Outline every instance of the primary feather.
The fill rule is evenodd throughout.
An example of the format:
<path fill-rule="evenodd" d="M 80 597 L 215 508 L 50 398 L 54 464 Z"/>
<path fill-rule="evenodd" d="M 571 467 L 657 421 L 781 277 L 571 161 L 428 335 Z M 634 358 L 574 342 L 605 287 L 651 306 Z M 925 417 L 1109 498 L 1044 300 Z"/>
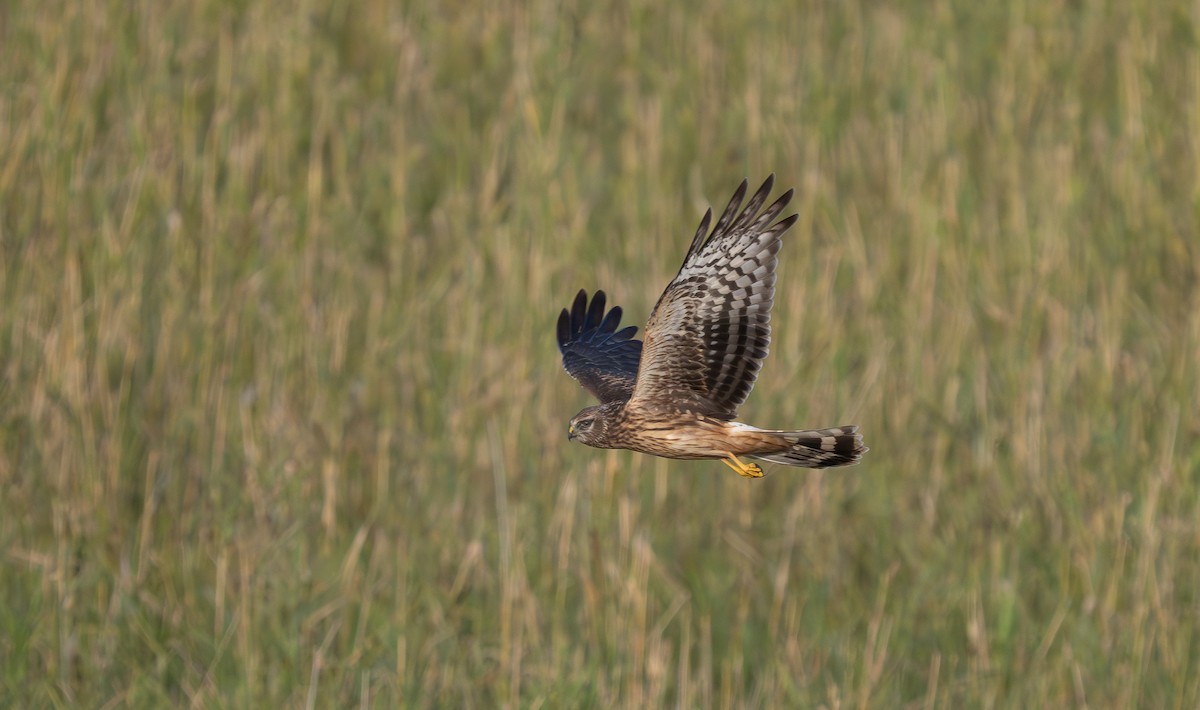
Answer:
<path fill-rule="evenodd" d="M 638 329 L 635 325 L 618 330 L 622 313 L 621 307 L 614 307 L 605 314 L 606 296 L 602 290 L 595 293 L 589 307 L 586 290 L 579 290 L 570 310 L 562 309 L 557 324 L 557 338 L 565 370 L 585 388 L 602 402 L 629 400 L 635 382 L 643 345 L 642 341 L 633 338 Z"/>

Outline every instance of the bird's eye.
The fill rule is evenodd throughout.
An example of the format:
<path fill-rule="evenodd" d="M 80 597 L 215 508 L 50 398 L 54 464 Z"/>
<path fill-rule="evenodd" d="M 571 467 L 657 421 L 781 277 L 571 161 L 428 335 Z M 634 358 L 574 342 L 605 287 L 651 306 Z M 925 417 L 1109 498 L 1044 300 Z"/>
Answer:
<path fill-rule="evenodd" d="M 579 422 L 578 428 L 583 429 L 591 428 L 592 420 L 588 420 L 583 420 Z"/>

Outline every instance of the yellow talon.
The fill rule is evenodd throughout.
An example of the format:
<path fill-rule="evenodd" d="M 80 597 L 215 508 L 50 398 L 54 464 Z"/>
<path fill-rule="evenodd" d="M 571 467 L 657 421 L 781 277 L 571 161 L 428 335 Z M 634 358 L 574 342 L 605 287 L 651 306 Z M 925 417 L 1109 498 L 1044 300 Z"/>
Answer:
<path fill-rule="evenodd" d="M 748 478 L 758 478 L 764 475 L 762 469 L 757 465 L 752 463 L 748 464 L 743 462 L 739 459 L 734 454 L 730 453 L 727 459 L 720 460 L 741 476 Z"/>

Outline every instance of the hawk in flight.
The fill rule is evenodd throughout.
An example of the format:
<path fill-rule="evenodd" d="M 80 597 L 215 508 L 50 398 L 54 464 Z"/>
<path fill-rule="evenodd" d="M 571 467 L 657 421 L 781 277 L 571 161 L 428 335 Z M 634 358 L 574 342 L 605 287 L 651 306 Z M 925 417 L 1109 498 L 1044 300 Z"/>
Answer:
<path fill-rule="evenodd" d="M 645 342 L 635 339 L 636 326 L 620 329 L 621 307 L 606 309 L 606 295 L 598 290 L 589 303 L 586 291 L 580 290 L 569 310 L 563 309 L 557 322 L 557 338 L 565 370 L 602 403 L 582 409 L 570 422 L 568 438 L 597 448 L 622 448 L 673 459 L 719 459 L 743 477 L 762 477 L 762 468 L 740 457 L 801 467 L 820 468 L 855 464 L 868 450 L 854 425 L 814 430 L 767 430 L 735 421 L 738 409 L 751 390 L 768 349 L 777 260 L 782 234 L 796 222 L 797 214 L 775 221 L 794 195 L 790 189 L 763 211 L 775 181 L 772 174 L 742 209 L 748 184 L 744 179 L 710 234 L 711 208 L 705 213 L 680 269 L 657 302 L 645 328 Z"/>

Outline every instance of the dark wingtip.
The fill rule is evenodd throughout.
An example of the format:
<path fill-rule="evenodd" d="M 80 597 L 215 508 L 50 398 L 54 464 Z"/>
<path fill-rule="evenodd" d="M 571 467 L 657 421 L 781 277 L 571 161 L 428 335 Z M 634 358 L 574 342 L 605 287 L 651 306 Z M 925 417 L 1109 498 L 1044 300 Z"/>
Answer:
<path fill-rule="evenodd" d="M 706 241 L 713 214 L 711 207 L 707 209 L 694 236 L 693 241 L 688 250 L 688 257 L 700 249 Z M 685 255 L 685 262 L 687 258 Z"/>
<path fill-rule="evenodd" d="M 571 337 L 570 316 L 566 308 L 561 310 L 556 326 L 557 340 L 560 351 L 564 351 L 565 347 L 570 341 Z"/>
<path fill-rule="evenodd" d="M 735 192 L 730 201 L 730 208 L 736 211 L 743 201 L 748 190 L 749 184 L 748 177 L 744 177 Z M 735 202 L 738 207 L 733 207 Z"/>
<path fill-rule="evenodd" d="M 770 173 L 753 195 L 751 199 L 752 204 L 756 199 L 764 201 L 766 197 L 770 194 L 773 189 L 775 181 L 775 173 Z"/>
<path fill-rule="evenodd" d="M 599 327 L 603 321 L 606 302 L 606 295 L 602 290 L 598 290 L 593 294 L 591 303 L 587 310 L 584 330 L 593 330 Z"/>
<path fill-rule="evenodd" d="M 587 302 L 587 293 L 585 289 L 580 289 L 576 296 L 571 308 L 570 317 L 570 326 L 573 334 L 581 332 L 585 321 Z"/>
<path fill-rule="evenodd" d="M 577 294 L 570 310 L 562 309 L 557 324 L 557 334 L 560 350 L 574 342 L 599 336 L 614 336 L 623 339 L 630 339 L 637 332 L 637 327 L 628 327 L 617 333 L 623 313 L 621 306 L 614 306 L 606 312 L 607 298 L 606 293 L 602 290 L 595 291 L 589 300 L 586 290 L 581 289 Z"/>
<path fill-rule="evenodd" d="M 773 229 L 776 234 L 782 234 L 792 227 L 799 219 L 799 214 L 793 214 L 777 223 Z"/>
<path fill-rule="evenodd" d="M 749 183 L 747 178 L 744 177 L 730 202 L 731 207 L 735 201 L 739 208 L 743 201 L 748 190 Z M 733 209 L 736 211 L 736 207 Z"/>
<path fill-rule="evenodd" d="M 733 223 L 744 199 L 749 184 L 747 178 L 744 177 L 713 229 L 713 236 L 714 238 L 725 233 Z M 698 245 L 694 241 L 693 248 Z M 698 234 L 697 241 L 701 241 Z"/>
<path fill-rule="evenodd" d="M 610 334 L 615 332 L 620 322 L 623 312 L 620 306 L 614 306 L 604 317 L 596 331 L 602 334 Z"/>

